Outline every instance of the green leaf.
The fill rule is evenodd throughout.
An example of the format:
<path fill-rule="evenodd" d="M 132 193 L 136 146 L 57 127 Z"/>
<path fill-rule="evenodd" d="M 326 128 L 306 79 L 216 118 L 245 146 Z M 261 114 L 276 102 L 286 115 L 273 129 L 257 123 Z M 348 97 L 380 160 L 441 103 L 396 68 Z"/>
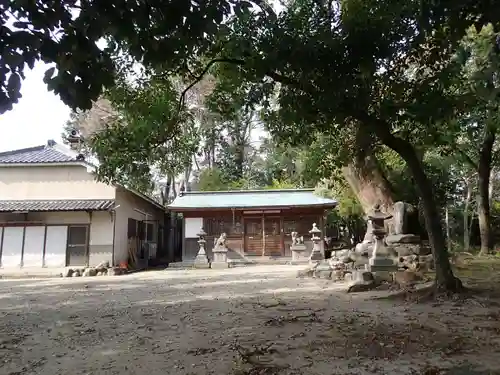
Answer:
<path fill-rule="evenodd" d="M 48 84 L 51 80 L 53 76 L 55 71 L 55 67 L 50 67 L 44 74 L 44 76 L 43 81 Z"/>
<path fill-rule="evenodd" d="M 9 78 L 7 86 L 7 90 L 9 94 L 10 97 L 16 99 L 20 98 L 21 94 L 20 95 L 21 82 L 21 78 L 17 73 L 13 72 L 11 72 L 11 74 Z"/>

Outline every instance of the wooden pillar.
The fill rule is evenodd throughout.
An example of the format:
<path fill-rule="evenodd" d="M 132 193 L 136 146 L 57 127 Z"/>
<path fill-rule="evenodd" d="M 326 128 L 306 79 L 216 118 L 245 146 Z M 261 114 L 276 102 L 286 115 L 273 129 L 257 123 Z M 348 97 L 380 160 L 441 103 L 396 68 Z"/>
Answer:
<path fill-rule="evenodd" d="M 264 213 L 262 213 L 262 219 L 261 223 L 262 227 L 262 256 L 264 256 L 265 255 L 266 241 L 265 222 L 265 220 Z"/>
<path fill-rule="evenodd" d="M 324 216 L 324 212 L 323 211 L 319 219 L 319 227 L 321 231 L 321 240 L 320 245 L 321 243 L 321 249 L 323 253 L 323 257 L 324 255 L 325 250 L 324 246 L 325 230 Z"/>
<path fill-rule="evenodd" d="M 242 210 L 241 217 L 241 232 L 242 254 L 246 253 L 246 247 L 245 234 L 246 230 L 245 225 L 245 218 Z"/>
<path fill-rule="evenodd" d="M 280 216 L 280 237 L 281 255 L 284 256 L 285 256 L 285 241 L 284 222 L 284 218 L 283 211 L 281 211 Z"/>

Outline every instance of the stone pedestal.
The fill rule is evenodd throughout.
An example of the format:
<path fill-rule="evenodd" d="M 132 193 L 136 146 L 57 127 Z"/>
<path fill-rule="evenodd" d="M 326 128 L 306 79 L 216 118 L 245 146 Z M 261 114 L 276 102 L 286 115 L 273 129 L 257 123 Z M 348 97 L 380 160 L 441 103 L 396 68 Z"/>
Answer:
<path fill-rule="evenodd" d="M 304 254 L 307 249 L 305 244 L 294 244 L 296 245 L 291 245 L 290 248 L 292 255 L 292 264 L 296 264 L 307 263 L 308 259 L 304 255 Z"/>
<path fill-rule="evenodd" d="M 212 250 L 213 255 L 213 259 L 211 263 L 211 268 L 223 269 L 224 268 L 229 268 L 229 264 L 227 260 L 227 255 L 228 249 L 225 247 L 217 247 Z"/>
<path fill-rule="evenodd" d="M 388 273 L 397 271 L 397 265 L 394 261 L 384 243 L 385 230 L 384 227 L 384 221 L 392 216 L 381 213 L 378 207 L 375 207 L 374 212 L 370 217 L 373 228 L 373 232 L 375 239 L 375 243 L 372 255 L 369 260 L 369 268 L 371 272 L 388 272 Z"/>
<path fill-rule="evenodd" d="M 199 246 L 199 250 L 195 259 L 194 260 L 193 266 L 196 268 L 210 268 L 210 262 L 207 256 L 205 248 L 206 241 L 205 238 L 206 234 L 202 227 L 199 234 L 198 232 L 199 239 L 198 242 Z"/>
<path fill-rule="evenodd" d="M 369 260 L 369 265 L 370 271 L 375 272 L 379 271 L 394 272 L 397 270 L 397 265 L 391 257 L 390 257 L 386 247 L 385 247 L 382 239 L 377 238 L 372 256 Z"/>
<path fill-rule="evenodd" d="M 322 260 L 324 260 L 324 255 L 321 249 L 320 240 L 321 242 L 321 232 L 317 227 L 316 223 L 314 223 L 312 228 L 309 232 L 311 235 L 311 239 L 313 242 L 313 248 L 309 258 L 309 262 L 312 263 L 318 262 Z"/>

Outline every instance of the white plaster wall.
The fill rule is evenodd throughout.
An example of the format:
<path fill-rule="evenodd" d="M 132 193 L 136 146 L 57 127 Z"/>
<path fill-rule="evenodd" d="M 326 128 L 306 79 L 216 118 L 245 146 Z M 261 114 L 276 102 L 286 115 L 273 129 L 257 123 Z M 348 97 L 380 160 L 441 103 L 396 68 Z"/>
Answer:
<path fill-rule="evenodd" d="M 111 213 L 106 211 L 107 212 L 92 212 L 92 220 L 90 228 L 90 245 L 113 245 L 113 217 Z"/>
<path fill-rule="evenodd" d="M 164 211 L 151 203 L 150 203 L 123 189 L 117 187 L 116 198 L 116 211 L 115 244 L 114 264 L 119 264 L 119 262 L 128 260 L 128 240 L 127 236 L 128 224 L 128 219 L 131 218 L 137 220 L 145 220 L 147 216 L 133 209 L 137 209 L 143 212 L 148 213 L 147 220 L 158 220 L 163 225 Z M 155 224 L 155 237 L 156 239 L 157 227 Z"/>
<path fill-rule="evenodd" d="M 93 174 L 87 170 L 86 166 L 78 165 L 72 166 L 38 166 L 0 167 L 0 199 L 6 200 L 41 199 L 114 199 L 115 193 L 115 187 L 102 183 L 96 181 Z"/>
<path fill-rule="evenodd" d="M 104 261 L 108 261 L 111 265 L 112 261 L 113 251 L 113 234 L 114 218 L 110 212 L 93 212 L 90 228 L 89 257 L 89 266 L 95 266 Z"/>
<path fill-rule="evenodd" d="M 203 218 L 185 218 L 185 238 L 197 238 L 201 228 L 203 227 Z"/>
<path fill-rule="evenodd" d="M 28 218 L 29 221 L 44 222 L 42 223 L 52 225 L 67 224 L 90 224 L 90 218 L 89 213 L 85 212 L 62 212 L 37 212 L 29 213 Z"/>

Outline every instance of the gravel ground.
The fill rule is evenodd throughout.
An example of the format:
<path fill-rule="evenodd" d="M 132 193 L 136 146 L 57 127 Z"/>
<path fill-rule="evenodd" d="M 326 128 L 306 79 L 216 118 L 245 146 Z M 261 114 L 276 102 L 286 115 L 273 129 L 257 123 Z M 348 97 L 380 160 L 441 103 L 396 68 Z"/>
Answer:
<path fill-rule="evenodd" d="M 146 272 L 116 277 L 14 280 L 0 281 L 0 375 L 41 374 L 46 375 L 163 374 L 232 374 L 237 375 L 314 374 L 500 374 L 500 318 L 498 305 L 484 304 L 476 301 L 418 305 L 372 299 L 386 292 L 346 294 L 344 285 L 324 280 L 299 279 L 295 277 L 298 268 L 293 266 L 255 266 L 226 270 L 171 270 Z"/>

